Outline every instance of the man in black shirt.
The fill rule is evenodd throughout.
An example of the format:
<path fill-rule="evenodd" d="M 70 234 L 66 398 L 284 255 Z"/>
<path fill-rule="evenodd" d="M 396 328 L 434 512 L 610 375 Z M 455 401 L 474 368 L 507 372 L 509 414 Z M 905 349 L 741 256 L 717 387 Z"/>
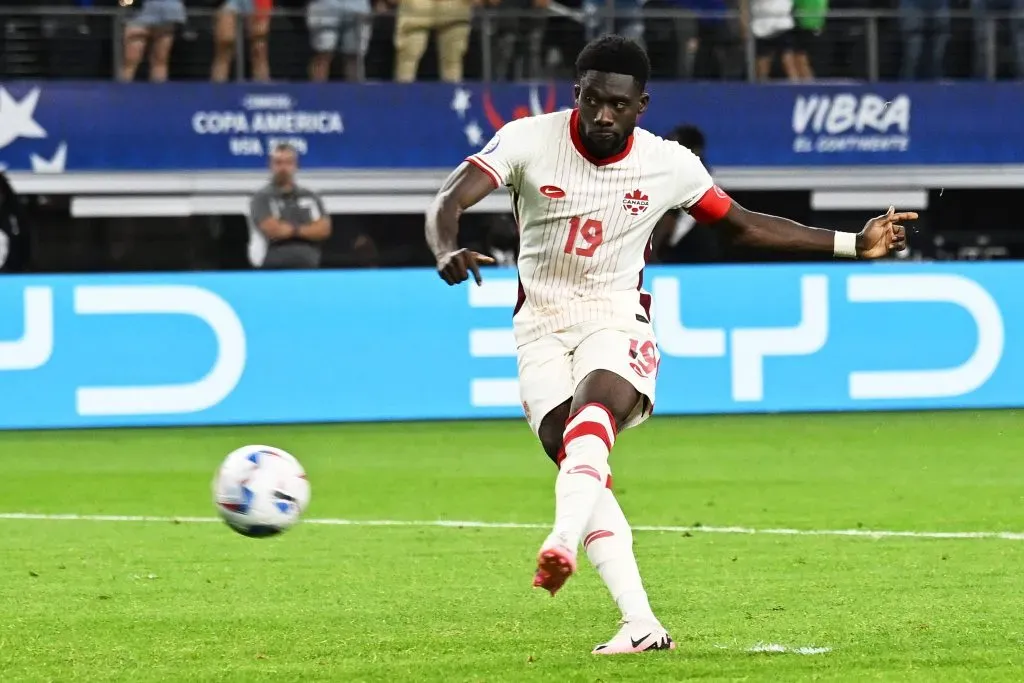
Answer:
<path fill-rule="evenodd" d="M 267 269 L 318 268 L 321 260 L 321 243 L 329 238 L 332 230 L 331 219 L 320 196 L 315 191 L 298 186 L 294 181 L 298 165 L 296 149 L 283 143 L 273 150 L 270 163 L 272 174 L 271 182 L 257 192 L 250 201 L 250 260 L 253 266 Z"/>
<path fill-rule="evenodd" d="M 707 263 L 721 260 L 723 254 L 718 234 L 713 226 L 697 224 L 686 212 L 676 209 L 668 212 L 663 216 L 655 228 L 652 239 L 652 262 L 677 263 Z M 692 125 L 682 125 L 675 128 L 666 138 L 677 142 L 691 151 L 704 163 L 705 137 L 700 129 Z"/>

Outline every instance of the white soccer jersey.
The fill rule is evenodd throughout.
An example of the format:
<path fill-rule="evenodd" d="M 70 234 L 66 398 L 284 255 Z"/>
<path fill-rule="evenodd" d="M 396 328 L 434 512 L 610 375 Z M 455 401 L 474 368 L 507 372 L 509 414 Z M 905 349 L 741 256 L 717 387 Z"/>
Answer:
<path fill-rule="evenodd" d="M 521 288 L 513 322 L 518 346 L 579 323 L 606 320 L 633 320 L 639 315 L 649 318 L 650 297 L 642 290 L 643 272 L 654 227 L 665 212 L 676 207 L 686 209 L 699 220 L 718 220 L 728 208 L 729 200 L 716 186 L 698 158 L 685 148 L 637 127 L 622 153 L 600 161 L 589 156 L 579 139 L 576 110 L 520 119 L 506 124 L 480 152 L 466 159 L 490 176 L 495 186 L 509 186 L 520 233 L 519 279 Z"/>

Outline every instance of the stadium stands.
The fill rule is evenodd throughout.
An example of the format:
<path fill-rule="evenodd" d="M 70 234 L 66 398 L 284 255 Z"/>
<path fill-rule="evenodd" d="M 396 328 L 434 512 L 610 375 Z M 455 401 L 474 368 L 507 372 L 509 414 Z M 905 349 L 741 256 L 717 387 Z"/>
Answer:
<path fill-rule="evenodd" d="M 877 80 L 907 79 L 1024 78 L 1024 4 L 1017 0 L 995 12 L 985 0 L 941 2 L 924 11 L 910 0 L 870 3 L 865 0 L 842 0 L 817 11 L 825 17 L 805 29 L 790 17 L 792 3 L 782 2 L 782 22 L 797 28 L 782 36 L 759 26 L 778 19 L 779 5 L 761 0 L 749 1 L 749 21 L 743 21 L 745 2 L 731 10 L 710 0 L 654 0 L 632 6 L 629 1 L 593 4 L 570 0 L 540 8 L 516 4 L 489 4 L 475 11 L 465 63 L 466 80 L 566 76 L 576 50 L 586 38 L 610 29 L 634 35 L 646 43 L 657 79 L 755 79 L 755 54 L 768 54 L 773 43 L 807 51 L 815 78 Z M 143 0 L 86 0 L 40 3 L 21 0 L 0 6 L 0 77 L 42 79 L 113 79 L 124 59 L 124 28 L 137 14 Z M 306 80 L 312 53 L 305 0 L 279 1 L 274 10 L 268 37 L 272 80 Z M 188 2 L 186 24 L 178 26 L 170 64 L 171 80 L 203 80 L 210 77 L 216 0 Z M 370 14 L 359 17 L 370 37 L 360 73 L 370 80 L 391 80 L 394 68 L 394 9 L 381 0 Z M 419 80 L 435 80 L 438 75 L 435 45 L 432 40 L 420 65 Z M 251 76 L 249 51 L 240 44 L 232 77 L 242 80 Z M 776 60 L 771 77 L 788 78 L 785 60 Z M 528 27 L 532 37 L 509 42 L 520 26 Z M 345 73 L 340 60 L 335 60 L 333 76 L 340 79 Z M 241 44 L 249 39 L 245 30 L 235 32 Z M 145 66 L 137 77 L 146 78 Z"/>

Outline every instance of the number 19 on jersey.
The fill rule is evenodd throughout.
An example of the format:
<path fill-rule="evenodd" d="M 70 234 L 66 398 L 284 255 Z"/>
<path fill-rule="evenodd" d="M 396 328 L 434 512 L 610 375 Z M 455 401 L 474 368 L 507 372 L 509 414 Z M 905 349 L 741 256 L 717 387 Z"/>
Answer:
<path fill-rule="evenodd" d="M 569 234 L 564 249 L 564 253 L 585 257 L 592 257 L 603 240 L 603 226 L 600 221 L 593 219 L 584 220 L 579 216 L 569 219 Z"/>

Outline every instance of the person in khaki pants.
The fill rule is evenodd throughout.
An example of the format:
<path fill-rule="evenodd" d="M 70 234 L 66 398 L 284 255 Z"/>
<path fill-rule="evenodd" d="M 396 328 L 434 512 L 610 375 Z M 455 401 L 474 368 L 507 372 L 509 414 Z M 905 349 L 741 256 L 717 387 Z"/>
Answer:
<path fill-rule="evenodd" d="M 467 49 L 471 27 L 473 0 L 398 0 L 398 6 L 395 35 L 395 82 L 415 82 L 420 61 L 425 51 L 431 30 L 436 31 L 441 81 L 456 83 L 461 82 L 463 75 L 463 60 Z"/>

